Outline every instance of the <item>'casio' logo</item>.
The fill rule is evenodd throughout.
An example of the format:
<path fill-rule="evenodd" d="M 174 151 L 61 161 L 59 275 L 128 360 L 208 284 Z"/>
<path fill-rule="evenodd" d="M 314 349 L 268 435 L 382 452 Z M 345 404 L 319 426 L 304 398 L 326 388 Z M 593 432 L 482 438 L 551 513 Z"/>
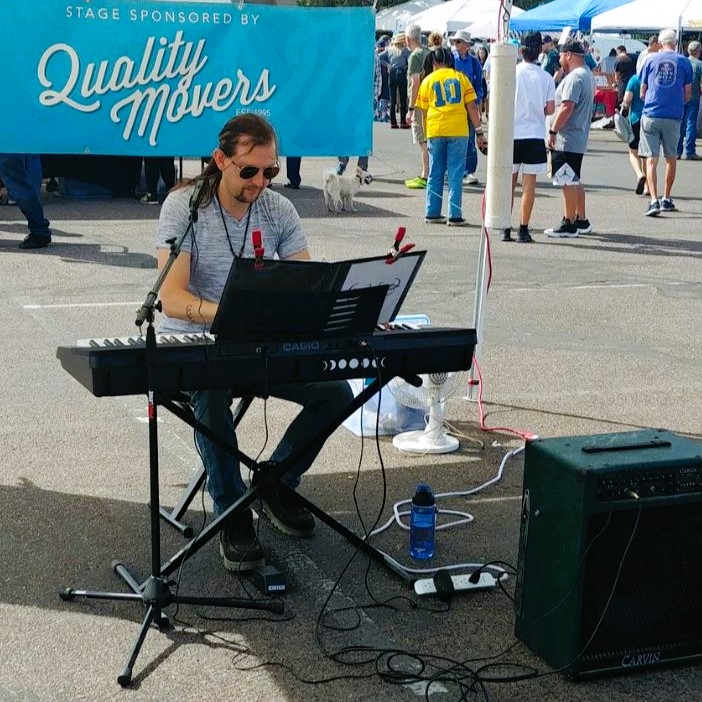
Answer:
<path fill-rule="evenodd" d="M 283 350 L 286 352 L 298 352 L 315 351 L 320 349 L 320 344 L 316 341 L 312 341 L 308 342 L 292 342 L 283 344 Z"/>
<path fill-rule="evenodd" d="M 661 657 L 661 652 L 653 652 L 651 653 L 641 654 L 634 656 L 624 656 L 621 662 L 622 667 L 636 667 L 658 663 Z"/>

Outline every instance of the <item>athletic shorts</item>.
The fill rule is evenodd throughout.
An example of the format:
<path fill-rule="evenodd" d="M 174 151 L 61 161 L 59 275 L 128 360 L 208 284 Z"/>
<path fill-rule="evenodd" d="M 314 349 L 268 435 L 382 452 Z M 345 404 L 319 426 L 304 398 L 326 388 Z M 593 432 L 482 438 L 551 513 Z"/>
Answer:
<path fill-rule="evenodd" d="M 580 153 L 555 150 L 551 152 L 551 174 L 553 185 L 560 186 L 569 186 L 581 184 L 581 167 L 584 154 Z"/>
<path fill-rule="evenodd" d="M 518 139 L 514 140 L 513 154 L 513 167 L 512 172 L 517 174 L 521 170 L 523 174 L 529 174 L 538 175 L 547 173 L 547 154 L 544 138 L 540 139 Z"/>
<path fill-rule="evenodd" d="M 634 137 L 632 141 L 628 145 L 630 149 L 634 151 L 638 151 L 640 141 L 641 119 L 631 125 Z"/>
<path fill-rule="evenodd" d="M 664 158 L 676 158 L 680 131 L 680 120 L 642 116 L 639 151 L 639 156 L 658 158 L 662 146 Z"/>

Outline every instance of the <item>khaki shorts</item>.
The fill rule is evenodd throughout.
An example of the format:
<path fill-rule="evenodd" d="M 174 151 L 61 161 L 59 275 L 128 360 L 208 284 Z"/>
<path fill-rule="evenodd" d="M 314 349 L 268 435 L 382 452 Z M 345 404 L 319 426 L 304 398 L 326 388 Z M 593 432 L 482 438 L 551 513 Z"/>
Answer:
<path fill-rule="evenodd" d="M 424 130 L 424 119 L 419 119 L 415 120 L 413 112 L 412 129 L 412 140 L 414 144 L 426 143 L 427 139 Z"/>

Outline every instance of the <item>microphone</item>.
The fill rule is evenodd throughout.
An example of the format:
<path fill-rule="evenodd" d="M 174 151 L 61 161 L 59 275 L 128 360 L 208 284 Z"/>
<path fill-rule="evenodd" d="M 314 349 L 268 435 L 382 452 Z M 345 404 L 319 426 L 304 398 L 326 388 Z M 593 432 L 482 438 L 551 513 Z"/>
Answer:
<path fill-rule="evenodd" d="M 189 209 L 191 213 L 195 213 L 199 208 L 207 188 L 212 183 L 212 176 L 200 177 L 194 181 L 194 189 L 189 202 Z"/>

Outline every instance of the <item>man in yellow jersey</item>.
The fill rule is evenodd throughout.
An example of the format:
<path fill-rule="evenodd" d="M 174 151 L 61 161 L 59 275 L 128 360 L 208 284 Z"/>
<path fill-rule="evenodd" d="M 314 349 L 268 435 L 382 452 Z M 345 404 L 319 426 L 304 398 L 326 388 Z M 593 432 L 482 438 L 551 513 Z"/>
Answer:
<path fill-rule="evenodd" d="M 415 107 L 423 113 L 429 153 L 429 177 L 427 186 L 425 223 L 446 223 L 450 226 L 464 226 L 466 221 L 462 214 L 462 185 L 469 130 L 466 113 L 475 130 L 479 148 L 484 149 L 486 145 L 476 101 L 476 92 L 465 74 L 454 69 L 454 60 L 451 51 L 440 47 L 430 53 L 433 70 L 424 79 L 419 88 Z M 444 178 L 448 174 L 448 220 L 441 215 Z"/>

